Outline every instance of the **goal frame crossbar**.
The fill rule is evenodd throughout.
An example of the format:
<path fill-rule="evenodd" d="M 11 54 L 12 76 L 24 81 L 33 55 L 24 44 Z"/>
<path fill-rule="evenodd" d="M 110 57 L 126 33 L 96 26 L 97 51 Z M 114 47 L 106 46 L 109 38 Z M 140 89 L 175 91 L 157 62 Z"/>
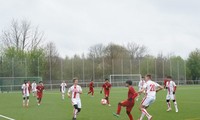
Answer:
<path fill-rule="evenodd" d="M 139 77 L 141 81 L 142 75 L 140 74 L 112 74 L 108 77 L 110 78 L 110 83 L 112 83 L 112 77 L 115 76 L 122 77 L 123 79 L 123 76 L 131 76 L 129 77 L 134 76 L 139 76 Z"/>

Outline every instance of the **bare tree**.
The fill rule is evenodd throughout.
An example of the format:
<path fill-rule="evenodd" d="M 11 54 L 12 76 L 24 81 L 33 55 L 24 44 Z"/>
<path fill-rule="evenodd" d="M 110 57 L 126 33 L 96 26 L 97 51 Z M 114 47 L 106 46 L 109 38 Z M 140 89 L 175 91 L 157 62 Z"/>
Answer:
<path fill-rule="evenodd" d="M 43 33 L 41 32 L 39 32 L 38 27 L 35 28 L 31 26 L 31 23 L 25 20 L 23 20 L 20 22 L 13 20 L 11 24 L 11 28 L 7 30 L 3 31 L 2 35 L 1 36 L 1 41 L 4 47 L 5 48 L 9 48 L 13 47 L 16 48 L 17 52 L 19 50 L 23 51 L 27 51 L 32 50 L 38 48 L 43 39 Z"/>
<path fill-rule="evenodd" d="M 146 46 L 137 44 L 133 42 L 127 44 L 127 48 L 132 59 L 133 58 L 137 58 L 135 59 L 140 58 L 146 55 L 147 54 L 147 50 L 148 50 Z"/>
<path fill-rule="evenodd" d="M 105 48 L 106 47 L 102 44 L 99 44 L 95 45 L 89 48 L 89 57 L 91 58 L 95 57 L 93 58 L 99 58 L 103 57 Z"/>

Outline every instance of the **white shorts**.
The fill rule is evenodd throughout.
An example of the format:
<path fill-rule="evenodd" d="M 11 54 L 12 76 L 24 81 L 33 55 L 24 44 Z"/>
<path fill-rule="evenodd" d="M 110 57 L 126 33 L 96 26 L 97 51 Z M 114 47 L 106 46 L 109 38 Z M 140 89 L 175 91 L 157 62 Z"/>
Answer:
<path fill-rule="evenodd" d="M 21 96 L 24 98 L 29 97 L 29 94 L 25 94 Z"/>
<path fill-rule="evenodd" d="M 79 99 L 72 99 L 72 103 L 73 107 L 75 105 L 77 105 L 79 109 L 80 108 L 82 107 L 81 100 Z"/>
<path fill-rule="evenodd" d="M 33 94 L 34 93 L 37 92 L 37 89 L 32 89 Z"/>
<path fill-rule="evenodd" d="M 166 99 L 167 100 L 175 100 L 175 95 L 173 94 L 167 94 Z"/>
<path fill-rule="evenodd" d="M 64 94 L 67 92 L 62 90 L 61 93 Z"/>
<path fill-rule="evenodd" d="M 150 97 L 146 96 L 148 97 L 144 97 L 141 103 L 142 106 L 146 106 L 146 107 L 150 105 L 155 102 L 155 98 L 154 97 Z"/>

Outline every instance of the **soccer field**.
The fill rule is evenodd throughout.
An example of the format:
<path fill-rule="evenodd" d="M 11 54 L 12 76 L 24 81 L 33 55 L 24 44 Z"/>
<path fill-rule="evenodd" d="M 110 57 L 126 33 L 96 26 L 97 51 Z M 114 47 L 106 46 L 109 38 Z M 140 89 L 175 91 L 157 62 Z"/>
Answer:
<path fill-rule="evenodd" d="M 30 99 L 30 104 L 29 108 L 22 108 L 22 98 L 20 92 L 16 93 L 4 93 L 0 94 L 0 115 L 1 115 L 18 120 L 72 120 L 72 108 L 71 104 L 70 99 L 66 98 L 65 100 L 62 100 L 59 91 L 45 91 L 43 100 L 41 106 L 37 106 L 36 99 L 31 96 Z M 166 112 L 167 107 L 165 101 L 166 91 L 162 91 L 157 94 L 156 102 L 152 104 L 148 110 L 151 115 L 153 115 L 153 120 L 200 120 L 200 113 L 199 115 L 200 107 L 200 86 L 179 86 L 177 90 L 176 96 L 179 108 L 179 112 L 175 113 L 174 109 L 170 112 Z M 95 97 L 91 97 L 86 94 L 89 89 L 84 89 L 84 93 L 81 97 L 82 99 L 82 103 L 83 107 L 81 112 L 78 116 L 77 120 L 129 120 L 125 112 L 125 109 L 123 109 L 119 118 L 113 117 L 112 113 L 116 111 L 117 105 L 118 102 L 127 98 L 127 88 L 112 88 L 111 93 L 110 99 L 111 103 L 111 107 L 101 105 L 100 102 L 101 98 L 103 98 L 103 94 L 99 93 L 100 89 L 96 88 L 95 91 Z M 140 112 L 138 109 L 141 99 L 136 103 L 132 112 L 135 120 L 137 120 L 140 116 Z M 7 120 L 5 119 L 0 116 L 0 120 Z M 173 103 L 171 108 L 174 108 Z M 146 120 L 147 118 L 143 119 Z"/>

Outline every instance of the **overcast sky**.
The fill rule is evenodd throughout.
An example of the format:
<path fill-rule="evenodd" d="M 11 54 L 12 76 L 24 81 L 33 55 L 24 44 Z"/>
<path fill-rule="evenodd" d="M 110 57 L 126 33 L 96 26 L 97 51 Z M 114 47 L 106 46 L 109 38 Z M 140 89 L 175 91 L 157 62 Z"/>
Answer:
<path fill-rule="evenodd" d="M 55 42 L 59 52 L 62 57 L 66 55 L 71 56 L 74 54 L 78 54 L 87 53 L 89 48 L 90 47 L 96 44 L 102 43 L 106 45 L 111 42 L 123 45 L 133 41 L 139 44 L 143 44 L 149 48 L 149 53 L 155 55 L 162 52 L 165 55 L 172 53 L 176 55 L 180 55 L 185 58 L 187 58 L 189 53 L 196 48 L 200 48 L 200 0 L 0 0 L 0 29 L 1 31 L 8 28 L 13 18 L 19 20 L 26 19 L 31 21 L 32 25 L 39 26 L 40 30 L 44 31 L 46 40 Z"/>

